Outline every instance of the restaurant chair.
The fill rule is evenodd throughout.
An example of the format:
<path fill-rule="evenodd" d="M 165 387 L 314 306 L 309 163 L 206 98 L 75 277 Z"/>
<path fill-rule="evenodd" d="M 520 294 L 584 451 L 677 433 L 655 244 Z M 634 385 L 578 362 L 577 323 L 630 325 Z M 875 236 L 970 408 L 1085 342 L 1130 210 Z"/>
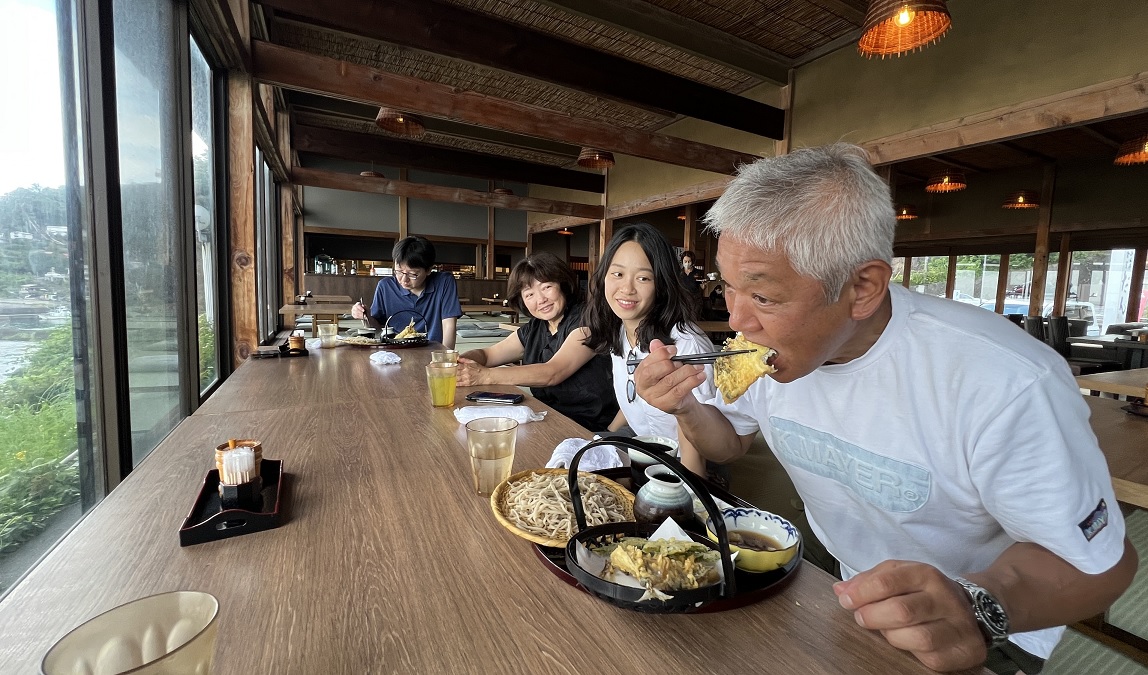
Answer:
<path fill-rule="evenodd" d="M 1046 342 L 1044 317 L 1039 316 L 1024 316 L 1024 327 L 1027 332 L 1035 338 L 1043 342 Z"/>
<path fill-rule="evenodd" d="M 1024 321 L 1025 315 L 1018 313 L 1010 313 L 1005 315 L 1007 318 L 1023 330 L 1025 326 Z"/>
<path fill-rule="evenodd" d="M 1068 341 L 1070 334 L 1070 326 L 1069 319 L 1065 316 L 1054 316 L 1048 318 L 1048 341 L 1051 346 L 1066 359 L 1074 375 L 1081 375 L 1122 369 L 1124 364 L 1120 361 L 1107 359 L 1101 355 L 1091 356 L 1082 356 L 1073 352 L 1073 346 Z"/>

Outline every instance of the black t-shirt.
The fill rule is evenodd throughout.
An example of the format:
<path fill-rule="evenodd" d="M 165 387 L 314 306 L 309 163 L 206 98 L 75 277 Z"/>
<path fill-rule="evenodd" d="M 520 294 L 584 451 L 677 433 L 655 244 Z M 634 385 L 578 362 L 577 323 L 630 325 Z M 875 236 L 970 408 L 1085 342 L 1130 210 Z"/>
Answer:
<path fill-rule="evenodd" d="M 605 354 L 597 354 L 564 381 L 549 387 L 531 387 L 531 393 L 537 398 L 591 431 L 604 431 L 619 411 L 612 383 L 612 371 L 610 357 Z M 524 347 L 523 365 L 528 365 L 547 362 L 561 347 L 571 332 L 581 327 L 581 305 L 568 307 L 556 333 L 550 334 L 548 321 L 534 318 L 518 330 L 518 336 Z"/>

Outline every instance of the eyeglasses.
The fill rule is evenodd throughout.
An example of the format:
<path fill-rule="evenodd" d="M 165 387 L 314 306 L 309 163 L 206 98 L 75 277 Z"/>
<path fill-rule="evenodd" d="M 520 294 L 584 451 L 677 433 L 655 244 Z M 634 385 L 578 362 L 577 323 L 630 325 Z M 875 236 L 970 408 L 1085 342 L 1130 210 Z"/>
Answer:
<path fill-rule="evenodd" d="M 636 398 L 636 386 L 633 379 L 633 375 L 640 361 L 636 359 L 636 348 L 631 350 L 627 357 L 627 371 L 630 377 L 628 378 L 626 388 L 627 401 L 632 404 Z"/>
<path fill-rule="evenodd" d="M 401 277 L 409 281 L 415 281 L 424 274 L 417 272 L 405 272 L 395 269 L 393 274 L 397 277 Z"/>

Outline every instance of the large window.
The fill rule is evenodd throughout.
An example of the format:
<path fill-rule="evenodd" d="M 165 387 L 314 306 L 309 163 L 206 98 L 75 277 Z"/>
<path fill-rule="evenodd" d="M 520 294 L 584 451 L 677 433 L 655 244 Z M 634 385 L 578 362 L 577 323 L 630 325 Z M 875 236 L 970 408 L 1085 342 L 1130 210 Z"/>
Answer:
<path fill-rule="evenodd" d="M 1109 324 L 1124 323 L 1128 308 L 1135 250 L 1131 249 L 1073 251 L 1065 314 L 1071 319 L 1087 320 L 1090 334 L 1103 333 Z"/>
<path fill-rule="evenodd" d="M 181 383 L 179 357 L 180 313 L 180 270 L 181 234 L 185 208 L 181 161 L 184 135 L 180 125 L 180 95 L 179 63 L 181 43 L 169 28 L 176 24 L 175 6 L 169 1 L 113 0 L 117 122 L 127 341 L 133 467 L 181 420 Z"/>
<path fill-rule="evenodd" d="M 911 258 L 909 274 L 910 284 L 909 288 L 914 291 L 926 294 L 944 297 L 946 293 L 946 285 L 949 262 L 949 256 L 920 256 Z"/>
<path fill-rule="evenodd" d="M 0 88 L 8 105 L 0 106 L 0 287 L 0 595 L 194 407 L 200 391 L 218 377 L 218 357 L 212 350 L 220 297 L 217 243 L 215 150 L 225 142 L 215 131 L 212 74 L 204 55 L 189 40 L 186 3 L 179 0 L 85 0 L 81 11 L 73 0 L 0 0 L 0 57 L 9 67 L 0 68 Z M 205 227 L 196 228 L 197 204 L 206 210 Z"/>
<path fill-rule="evenodd" d="M 256 205 L 257 295 L 259 306 L 258 316 L 260 339 L 266 341 L 274 337 L 278 326 L 278 312 L 282 293 L 278 273 L 281 259 L 277 193 L 273 174 L 257 148 L 255 157 L 256 175 Z"/>
<path fill-rule="evenodd" d="M 90 219 L 80 165 L 84 162 L 78 84 L 77 31 L 69 1 L 5 0 L 0 1 L 0 57 L 7 66 L 0 69 L 0 91 L 5 92 L 6 104 L 0 107 L 0 280 L 0 595 L 103 493 L 98 438 L 93 432 L 93 415 L 88 388 L 94 377 L 88 337 L 92 322 L 88 264 Z"/>
<path fill-rule="evenodd" d="M 216 163 L 214 82 L 212 72 L 198 45 L 192 40 L 190 46 L 193 175 L 194 185 L 195 259 L 199 386 L 201 393 L 214 383 L 219 373 L 219 352 L 216 347 L 216 335 L 219 313 L 219 290 L 217 270 L 218 242 L 216 186 L 215 167 Z"/>

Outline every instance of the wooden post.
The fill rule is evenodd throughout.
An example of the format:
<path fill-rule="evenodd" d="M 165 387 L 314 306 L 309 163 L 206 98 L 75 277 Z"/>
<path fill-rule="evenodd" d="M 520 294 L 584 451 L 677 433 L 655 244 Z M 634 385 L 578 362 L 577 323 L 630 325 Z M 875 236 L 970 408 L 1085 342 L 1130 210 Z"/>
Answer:
<path fill-rule="evenodd" d="M 296 258 L 296 236 L 297 230 L 294 209 L 294 193 L 290 184 L 284 184 L 279 187 L 280 197 L 281 249 L 282 261 L 281 278 L 283 298 L 289 299 L 302 292 L 298 277 L 298 270 L 300 266 Z"/>
<path fill-rule="evenodd" d="M 404 196 L 399 196 L 399 239 L 405 239 L 408 235 L 408 198 Z M 406 168 L 401 168 L 399 173 L 400 181 L 408 181 L 408 172 Z"/>
<path fill-rule="evenodd" d="M 1065 314 L 1071 268 L 1070 232 L 1061 233 L 1057 275 L 1052 316 L 1061 316 Z"/>
<path fill-rule="evenodd" d="M 697 204 L 686 204 L 684 208 L 685 217 L 683 231 L 683 249 L 693 251 L 697 254 L 698 235 L 697 220 Z M 695 264 L 699 262 L 695 257 Z"/>
<path fill-rule="evenodd" d="M 599 258 L 613 235 L 613 219 L 604 217 L 590 232 L 590 238 L 588 262 L 588 275 L 592 280 L 599 262 Z M 610 169 L 605 168 L 606 186 L 601 198 L 604 211 L 608 212 L 609 177 Z"/>
<path fill-rule="evenodd" d="M 1049 254 L 1051 213 L 1052 199 L 1055 183 L 1056 173 L 1055 164 L 1049 164 L 1045 166 L 1036 236 L 1036 244 L 1034 257 L 1032 285 L 1030 299 L 1029 316 L 1041 316 L 1044 302 L 1044 289 L 1046 281 Z"/>
<path fill-rule="evenodd" d="M 495 208 L 492 206 L 487 206 L 487 236 L 484 278 L 492 280 L 495 278 L 495 255 L 494 251 L 495 233 Z M 488 183 L 488 191 L 493 191 L 495 182 L 491 179 Z"/>
<path fill-rule="evenodd" d="M 902 278 L 901 282 L 903 287 L 907 289 L 910 287 L 910 275 L 912 260 L 912 256 L 906 256 L 904 265 Z"/>
<path fill-rule="evenodd" d="M 948 265 L 946 279 L 946 289 L 945 293 L 947 298 L 953 298 L 954 294 L 955 286 L 957 256 L 951 254 L 948 258 Z"/>
<path fill-rule="evenodd" d="M 244 362 L 259 343 L 256 283 L 256 228 L 254 208 L 255 180 L 252 81 L 246 73 L 233 72 L 228 75 L 228 141 L 230 246 L 229 265 L 233 346 L 233 363 L 237 367 Z"/>
<path fill-rule="evenodd" d="M 1140 306 L 1140 299 L 1143 289 L 1145 268 L 1148 261 L 1148 250 L 1144 247 L 1138 247 L 1134 255 L 1133 268 L 1130 283 L 1130 295 L 1125 317 L 1125 322 L 1134 322 L 1139 321 L 1140 317 L 1146 308 Z"/>
<path fill-rule="evenodd" d="M 1009 254 L 1005 253 L 1000 255 L 1000 260 L 998 274 L 998 282 L 996 292 L 995 301 L 996 313 L 1004 315 L 1004 304 L 1008 286 Z"/>

